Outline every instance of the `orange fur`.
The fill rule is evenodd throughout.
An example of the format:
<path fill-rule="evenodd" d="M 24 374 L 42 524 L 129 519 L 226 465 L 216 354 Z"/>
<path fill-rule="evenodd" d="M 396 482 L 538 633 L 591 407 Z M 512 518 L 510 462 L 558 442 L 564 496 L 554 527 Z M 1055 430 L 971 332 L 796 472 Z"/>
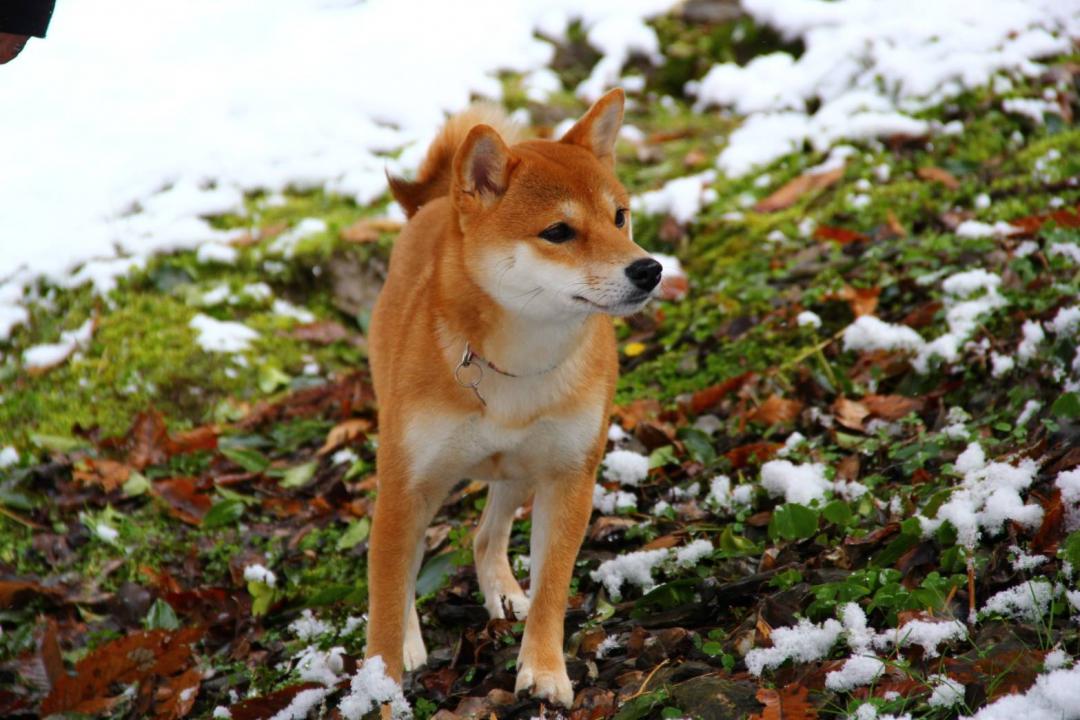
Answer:
<path fill-rule="evenodd" d="M 507 611 L 528 616 L 518 663 L 518 689 L 566 705 L 573 699 L 562 652 L 566 597 L 574 562 L 591 515 L 593 484 L 603 452 L 618 366 L 611 314 L 636 312 L 648 296 L 647 280 L 635 285 L 627 266 L 648 257 L 631 239 L 629 219 L 619 225 L 630 198 L 613 173 L 614 141 L 622 115 L 623 94 L 617 89 L 600 100 L 561 141 L 516 142 L 500 116 L 472 111 L 451 119 L 433 144 L 415 182 L 391 181 L 394 194 L 412 216 L 394 246 L 388 279 L 371 318 L 370 357 L 379 409 L 378 490 L 369 556 L 370 617 L 367 656 L 382 656 L 393 678 L 426 660 L 413 598 L 424 531 L 451 487 L 465 477 L 491 482 L 475 545 L 478 575 L 489 612 L 498 617 Z M 505 551 L 515 509 L 533 497 L 531 596 L 526 598 L 511 570 Z M 465 345 L 511 377 L 489 368 L 465 367 L 483 399 L 454 379 Z M 557 223 L 567 223 L 574 237 L 562 243 L 542 238 Z"/>

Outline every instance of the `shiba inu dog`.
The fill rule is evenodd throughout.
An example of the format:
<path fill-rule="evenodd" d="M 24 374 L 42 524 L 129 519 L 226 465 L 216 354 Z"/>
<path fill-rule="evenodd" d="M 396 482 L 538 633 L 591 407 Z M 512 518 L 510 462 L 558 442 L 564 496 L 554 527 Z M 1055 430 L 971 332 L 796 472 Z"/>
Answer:
<path fill-rule="evenodd" d="M 381 656 L 394 680 L 427 662 L 415 601 L 415 580 L 422 560 L 424 531 L 454 483 L 467 478 L 491 483 L 474 545 L 477 576 L 491 617 L 527 617 L 518 663 L 516 689 L 568 707 L 574 699 L 563 656 L 564 615 L 573 566 L 590 519 L 595 475 L 603 454 L 618 365 L 612 315 L 628 315 L 641 308 L 661 279 L 661 265 L 633 242 L 628 194 L 616 178 L 614 146 L 623 115 L 624 93 L 617 89 L 602 97 L 559 141 L 518 140 L 518 131 L 494 108 L 477 107 L 450 119 L 431 146 L 414 182 L 390 178 L 391 190 L 410 218 L 393 248 L 388 278 L 375 307 L 370 328 L 370 359 L 379 407 L 378 488 L 369 553 L 369 624 L 367 657 Z M 532 498 L 530 593 L 525 595 L 506 556 L 514 512 Z"/>

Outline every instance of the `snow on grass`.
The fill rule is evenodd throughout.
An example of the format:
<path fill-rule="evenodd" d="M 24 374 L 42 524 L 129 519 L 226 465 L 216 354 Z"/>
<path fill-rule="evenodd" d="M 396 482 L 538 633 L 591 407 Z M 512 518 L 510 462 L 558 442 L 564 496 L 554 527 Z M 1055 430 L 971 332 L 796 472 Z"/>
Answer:
<path fill-rule="evenodd" d="M 58 365 L 63 362 L 74 353 L 76 349 L 88 343 L 92 337 L 95 325 L 94 318 L 89 318 L 78 329 L 62 332 L 59 342 L 33 346 L 24 351 L 22 357 L 24 365 L 27 369 L 45 369 Z"/>
<path fill-rule="evenodd" d="M 703 206 L 716 199 L 716 192 L 708 186 L 716 180 L 716 174 L 713 170 L 678 178 L 669 181 L 659 189 L 646 192 L 633 198 L 631 204 L 633 209 L 650 215 L 669 214 L 682 225 L 693 221 Z"/>
<path fill-rule="evenodd" d="M 1038 468 L 1034 461 L 1026 458 L 1016 465 L 1000 462 L 987 463 L 984 451 L 978 443 L 971 443 L 956 460 L 955 470 L 963 476 L 963 482 L 939 508 L 934 519 L 918 515 L 925 535 L 932 534 L 947 520 L 958 532 L 958 542 L 968 548 L 974 548 L 983 530 L 996 533 L 1008 519 L 1028 528 L 1039 526 L 1044 510 L 1037 504 L 1025 504 L 1020 493 L 1031 486 Z"/>
<path fill-rule="evenodd" d="M 210 242 L 199 246 L 196 255 L 196 259 L 201 263 L 207 264 L 210 263 L 231 264 L 235 263 L 239 256 L 237 249 L 227 244 L 215 242 Z"/>
<path fill-rule="evenodd" d="M 296 672 L 301 680 L 307 682 L 317 682 L 328 687 L 332 687 L 338 683 L 344 670 L 344 663 L 343 656 L 345 652 L 344 647 L 336 646 L 327 651 L 323 651 L 313 645 L 309 645 L 299 652 L 296 657 Z"/>
<path fill-rule="evenodd" d="M 633 451 L 620 449 L 606 453 L 602 463 L 604 469 L 602 475 L 604 479 L 618 482 L 625 486 L 636 486 L 647 477 L 649 470 L 649 457 Z"/>
<path fill-rule="evenodd" d="M 1080 305 L 1060 309 L 1052 320 L 1047 324 L 1047 328 L 1056 335 L 1063 336 L 1068 336 L 1074 333 L 1080 326 Z"/>
<path fill-rule="evenodd" d="M 271 716 L 270 720 L 303 720 L 309 717 L 312 711 L 322 703 L 331 691 L 326 688 L 312 688 L 298 692 L 292 699 L 287 706 Z"/>
<path fill-rule="evenodd" d="M 875 647 L 882 649 L 890 645 L 894 645 L 899 648 L 914 646 L 922 647 L 926 657 L 934 658 L 940 655 L 942 644 L 967 637 L 967 627 L 957 620 L 947 620 L 935 621 L 915 619 L 909 621 L 894 631 L 882 633 L 874 641 Z"/>
<path fill-rule="evenodd" d="M 935 674 L 928 677 L 928 682 L 933 689 L 928 702 L 930 707 L 950 708 L 962 703 L 965 695 L 965 686 L 945 675 Z"/>
<path fill-rule="evenodd" d="M 1080 246 L 1068 243 L 1052 243 L 1047 250 L 1049 256 L 1060 256 L 1068 258 L 1075 264 L 1080 264 Z"/>
<path fill-rule="evenodd" d="M 367 658 L 350 681 L 350 692 L 340 701 L 339 710 L 347 720 L 358 720 L 369 712 L 383 704 L 388 703 L 394 719 L 411 717 L 412 711 L 404 697 L 400 685 L 386 675 L 386 665 L 380 656 Z"/>
<path fill-rule="evenodd" d="M 594 487 L 593 496 L 593 508 L 606 515 L 615 514 L 619 509 L 637 510 L 637 498 L 634 494 L 620 490 L 607 490 L 597 483 Z"/>
<path fill-rule="evenodd" d="M 942 3 L 935 0 L 838 0 L 744 0 L 741 5 L 754 19 L 777 28 L 788 40 L 801 39 L 806 49 L 798 58 L 781 52 L 758 56 L 742 66 L 726 62 L 713 67 L 703 78 L 688 85 L 687 91 L 698 96 L 698 110 L 720 104 L 748 116 L 718 158 L 718 166 L 731 176 L 740 176 L 809 142 L 821 151 L 840 138 L 859 139 L 897 135 L 916 137 L 928 134 L 931 125 L 908 115 L 983 84 L 1002 70 L 1032 77 L 1042 68 L 1031 60 L 1069 51 L 1080 21 L 1074 4 L 1052 1 L 990 0 L 980 3 Z M 964 28 L 963 32 L 942 34 L 942 27 Z M 808 112 L 815 102 L 820 105 L 814 113 Z"/>
<path fill-rule="evenodd" d="M 329 624 L 316 618 L 311 609 L 304 609 L 299 618 L 290 623 L 289 628 L 300 640 L 305 641 L 313 640 L 323 635 L 331 633 L 333 629 Z"/>
<path fill-rule="evenodd" d="M 208 352 L 233 353 L 241 352 L 250 348 L 250 343 L 258 339 L 259 335 L 255 330 L 239 322 L 227 321 L 220 321 L 199 312 L 192 319 L 188 325 L 197 333 L 196 341 L 202 349 Z"/>
<path fill-rule="evenodd" d="M 1006 237 L 1021 232 L 1021 230 L 1004 222 L 1000 221 L 993 224 L 989 224 L 973 220 L 966 220 L 956 227 L 955 233 L 958 237 L 971 239 L 989 237 Z"/>
<path fill-rule="evenodd" d="M 255 563 L 245 567 L 243 575 L 245 581 L 261 583 L 269 587 L 275 587 L 277 582 L 276 574 L 261 564 Z"/>
<path fill-rule="evenodd" d="M 965 716 L 964 720 L 1013 720 L 1023 717 L 1033 720 L 1051 719 L 1056 720 L 1080 720 L 1080 664 L 1070 669 L 1059 669 L 1039 676 L 1034 684 L 1026 693 L 1002 696 L 970 717 Z"/>
<path fill-rule="evenodd" d="M 754 486 L 749 484 L 743 484 L 732 487 L 730 478 L 725 475 L 719 475 L 711 480 L 708 494 L 705 499 L 706 505 L 713 507 L 725 513 L 732 513 L 742 508 L 751 506 L 753 499 Z"/>
<path fill-rule="evenodd" d="M 786 460 L 773 460 L 765 463 L 761 469 L 761 485 L 772 497 L 783 496 L 786 502 L 809 505 L 815 501 L 824 501 L 826 492 L 833 489 L 833 483 L 826 479 L 824 465 L 820 463 L 810 463 L 798 465 Z"/>
<path fill-rule="evenodd" d="M 904 325 L 896 325 L 887 323 L 872 315 L 863 315 L 846 328 L 843 334 L 844 351 L 876 351 L 881 350 L 892 351 L 897 350 L 916 351 L 923 347 L 924 342 L 921 336 L 913 329 Z"/>
<path fill-rule="evenodd" d="M 796 319 L 797 325 L 800 327 L 810 327 L 816 329 L 820 327 L 822 323 L 820 316 L 813 312 L 807 310 L 799 313 Z"/>
<path fill-rule="evenodd" d="M 977 615 L 981 618 L 996 615 L 1037 623 L 1047 613 L 1051 601 L 1057 593 L 1053 584 L 1046 579 L 1034 579 L 999 592 L 989 598 Z"/>
<path fill-rule="evenodd" d="M 690 568 L 713 552 L 713 546 L 708 540 L 696 540 L 688 545 L 678 548 L 667 548 L 637 551 L 624 554 L 603 562 L 590 575 L 593 581 L 603 584 L 611 598 L 617 600 L 622 597 L 622 588 L 625 583 L 636 586 L 645 592 L 655 588 L 654 572 L 664 565 L 680 568 Z"/>
<path fill-rule="evenodd" d="M 156 252 L 226 242 L 237 234 L 214 229 L 205 217 L 226 212 L 244 215 L 244 191 L 265 189 L 271 199 L 287 188 L 322 187 L 366 205 L 385 193 L 386 153 L 405 148 L 400 160 L 388 161 L 395 172 L 416 164 L 446 112 L 463 109 L 474 94 L 501 97 L 498 70 L 538 71 L 551 61 L 555 47 L 535 34 L 538 28 L 556 39 L 564 37 L 569 21 L 577 18 L 590 44 L 606 53 L 580 91 L 588 95 L 615 81 L 624 61 L 635 54 L 658 60 L 656 34 L 643 20 L 671 7 L 673 0 L 523 0 L 508 3 L 374 0 L 360 4 L 314 0 L 195 0 L 163 9 L 135 0 L 102 0 L 92 3 L 71 3 L 53 17 L 48 42 L 19 58 L 17 70 L 4 76 L 5 100 L 21 110 L 0 117 L 5 172 L 0 174 L 5 236 L 19 241 L 0 243 L 0 303 L 0 338 L 28 317 L 20 305 L 23 288 L 41 275 L 59 279 L 89 258 L 109 259 L 118 253 L 144 258 Z M 297 38 L 319 38 L 296 53 Z M 387 58 L 407 58 L 386 71 Z M 42 93 L 41 88 L 66 87 L 63 93 Z M 343 74 L 354 74 L 356 82 L 342 82 Z M 442 40 L 454 36 L 452 53 Z"/>
<path fill-rule="evenodd" d="M 6 468 L 14 465 L 18 463 L 20 458 L 19 453 L 15 447 L 11 446 L 5 446 L 0 451 L 0 468 Z"/>
<path fill-rule="evenodd" d="M 912 364 L 916 370 L 924 374 L 929 371 L 929 362 L 937 356 L 948 363 L 956 363 L 960 358 L 960 351 L 963 345 L 976 331 L 979 319 L 984 315 L 1007 304 L 1006 300 L 997 292 L 1001 282 L 1000 277 L 981 269 L 977 269 L 951 275 L 943 281 L 942 288 L 946 293 L 944 301 L 948 331 L 920 348 Z"/>
<path fill-rule="evenodd" d="M 829 672 L 826 676 L 825 685 L 828 689 L 840 692 L 846 692 L 873 683 L 881 676 L 885 669 L 885 663 L 877 657 L 866 655 L 855 655 L 848 659 L 839 670 Z"/>
<path fill-rule="evenodd" d="M 1022 338 L 1017 348 L 1017 359 L 1022 363 L 1026 363 L 1038 354 L 1038 348 L 1045 339 L 1045 332 L 1042 327 L 1037 321 L 1027 320 L 1023 324 L 1021 330 Z"/>
<path fill-rule="evenodd" d="M 302 323 L 310 323 L 316 321 L 316 316 L 308 310 L 299 307 L 283 299 L 277 298 L 272 303 L 271 309 L 274 314 L 290 318 Z"/>
<path fill-rule="evenodd" d="M 1060 472 L 1055 480 L 1055 485 L 1061 492 L 1061 498 L 1065 513 L 1066 528 L 1070 532 L 1080 529 L 1080 468 Z"/>
<path fill-rule="evenodd" d="M 770 636 L 773 646 L 769 648 L 756 648 L 749 651 L 744 659 L 751 675 L 760 676 L 764 670 L 777 668 L 787 661 L 806 662 L 816 661 L 827 656 L 840 637 L 844 627 L 837 620 L 829 619 L 818 625 L 804 618 L 796 626 L 774 628 Z"/>

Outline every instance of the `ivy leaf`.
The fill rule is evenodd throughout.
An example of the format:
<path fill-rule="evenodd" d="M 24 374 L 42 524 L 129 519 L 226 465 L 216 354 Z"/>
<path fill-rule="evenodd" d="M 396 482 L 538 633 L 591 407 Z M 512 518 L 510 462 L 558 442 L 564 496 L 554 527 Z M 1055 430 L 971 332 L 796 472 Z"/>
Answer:
<path fill-rule="evenodd" d="M 770 521 L 769 528 L 769 538 L 774 539 L 798 540 L 813 536 L 817 532 L 819 517 L 818 511 L 797 503 L 787 503 L 776 508 Z"/>

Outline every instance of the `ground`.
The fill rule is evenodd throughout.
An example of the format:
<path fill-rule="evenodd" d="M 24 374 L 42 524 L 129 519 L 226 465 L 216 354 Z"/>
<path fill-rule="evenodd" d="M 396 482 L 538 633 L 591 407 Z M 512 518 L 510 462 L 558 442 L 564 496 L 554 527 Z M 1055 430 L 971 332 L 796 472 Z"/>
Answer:
<path fill-rule="evenodd" d="M 622 369 L 611 441 L 593 519 L 572 583 L 565 650 L 577 694 L 570 718 L 885 716 L 969 716 L 1007 694 L 1037 693 L 1036 678 L 1068 669 L 1079 650 L 1075 570 L 1080 563 L 1080 411 L 1078 352 L 1080 280 L 1080 132 L 1073 125 L 1079 56 L 1049 57 L 1045 71 L 1011 85 L 1009 98 L 1058 97 L 1059 112 L 1034 117 L 1004 111 L 1002 93 L 986 85 L 919 113 L 921 119 L 960 131 L 859 142 L 813 173 L 829 154 L 804 147 L 738 179 L 708 175 L 690 192 L 701 209 L 685 219 L 646 204 L 635 208 L 634 238 L 650 251 L 678 257 L 685 270 L 644 313 L 617 323 Z M 245 213 L 209 218 L 216 228 L 246 230 L 229 251 L 164 253 L 106 293 L 41 280 L 28 296 L 29 320 L 0 345 L 0 447 L 6 447 L 0 479 L 0 713 L 9 718 L 68 712 L 117 717 L 267 718 L 304 698 L 331 717 L 363 654 L 367 543 L 378 430 L 365 353 L 367 320 L 399 225 L 386 219 L 387 197 L 365 206 L 321 190 L 249 195 Z M 483 488 L 463 479 L 428 533 L 419 604 L 430 664 L 405 678 L 404 694 L 415 716 L 527 718 L 556 711 L 511 694 L 522 622 L 487 619 L 471 564 L 471 537 L 484 502 Z M 710 19 L 673 15 L 653 20 L 664 61 L 632 65 L 645 87 L 632 94 L 618 160 L 620 176 L 637 197 L 711 168 L 738 118 L 695 110 L 682 88 L 715 62 L 796 47 L 743 16 Z M 572 92 L 599 57 L 573 31 L 555 57 L 562 88 L 542 105 L 528 100 L 519 75 L 502 77 L 508 109 L 527 108 L 540 136 L 586 107 Z M 216 352 L 196 328 L 208 317 L 254 329 L 248 342 L 219 327 L 240 349 Z M 91 336 L 37 368 L 25 353 L 82 326 Z M 528 564 L 528 509 L 514 525 L 510 549 L 522 577 Z M 928 342 L 947 334 L 959 347 L 933 354 Z"/>

